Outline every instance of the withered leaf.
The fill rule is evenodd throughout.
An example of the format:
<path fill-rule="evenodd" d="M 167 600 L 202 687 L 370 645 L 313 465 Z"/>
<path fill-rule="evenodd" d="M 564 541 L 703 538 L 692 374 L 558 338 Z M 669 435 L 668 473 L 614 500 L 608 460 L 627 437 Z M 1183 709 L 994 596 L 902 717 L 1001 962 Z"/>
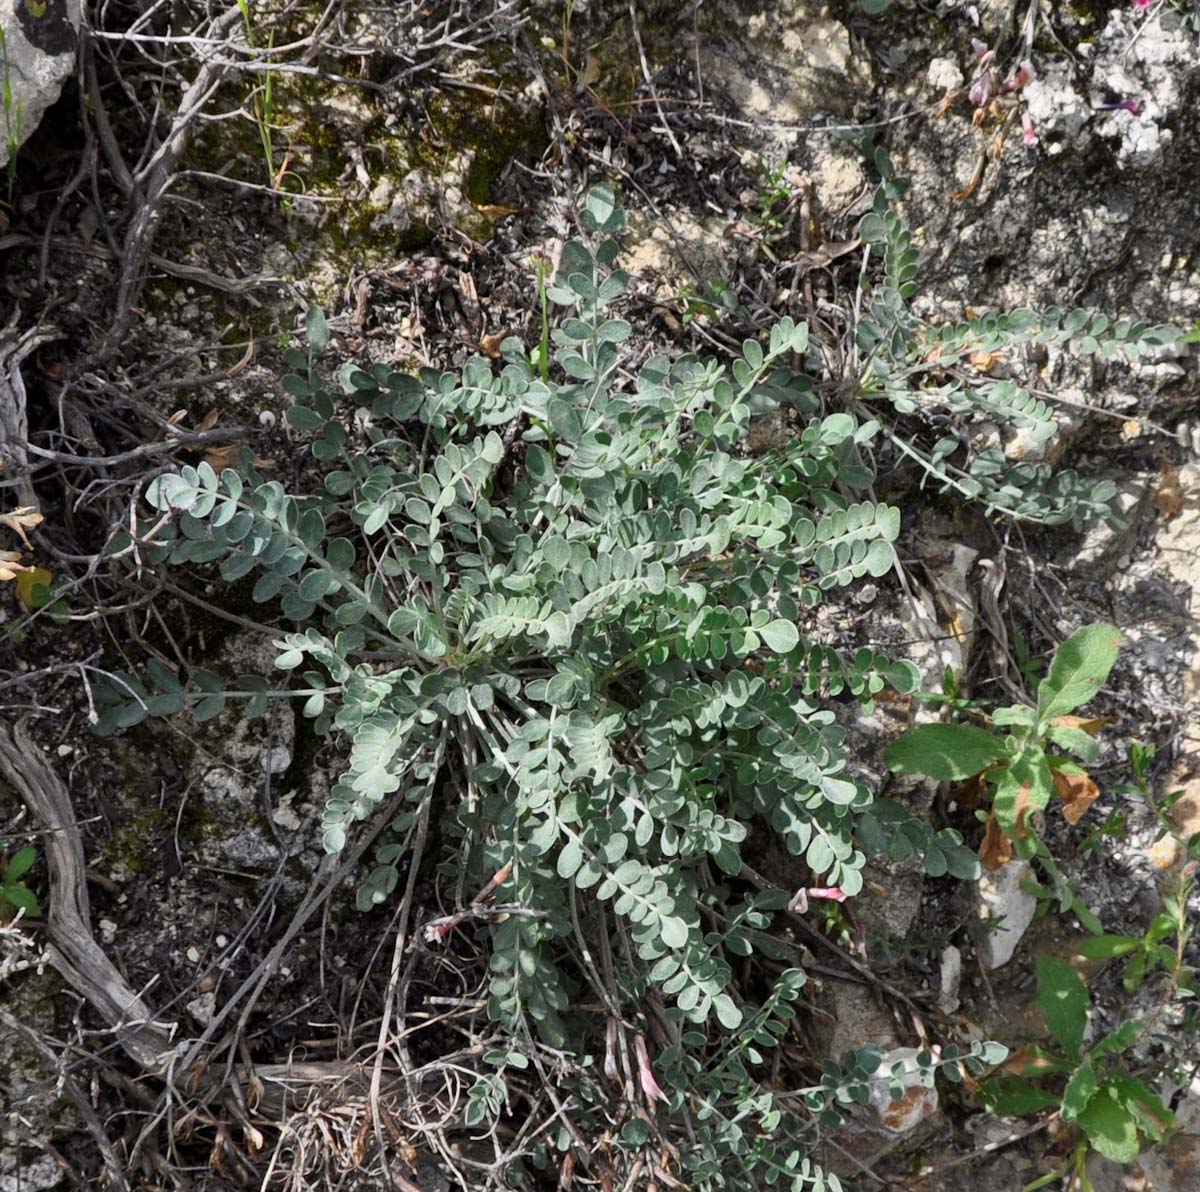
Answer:
<path fill-rule="evenodd" d="M 992 871 L 996 871 L 1013 858 L 1012 842 L 1002 830 L 994 813 L 989 815 L 986 823 L 984 836 L 979 849 L 979 855 L 982 866 Z"/>
<path fill-rule="evenodd" d="M 978 370 L 985 373 L 989 372 L 1002 357 L 1002 352 L 998 351 L 985 352 L 980 349 L 968 355 L 969 362 Z"/>
<path fill-rule="evenodd" d="M 1071 715 L 1064 715 L 1053 718 L 1052 724 L 1069 728 L 1074 728 L 1093 736 L 1104 726 L 1115 723 L 1115 718 L 1110 716 L 1104 716 L 1088 718 Z"/>
<path fill-rule="evenodd" d="M 1063 814 L 1068 823 L 1076 825 L 1099 794 L 1099 788 L 1087 774 L 1067 774 L 1060 769 L 1054 771 L 1052 776 L 1054 785 L 1064 803 Z"/>
<path fill-rule="evenodd" d="M 27 548 L 33 548 L 31 543 L 25 532 L 26 528 L 33 528 L 42 523 L 44 519 L 34 506 L 19 507 L 8 513 L 0 515 L 0 525 L 4 525 L 16 532 Z"/>
<path fill-rule="evenodd" d="M 19 573 L 33 571 L 35 569 L 20 562 L 20 552 L 0 551 L 0 581 L 12 581 Z"/>
<path fill-rule="evenodd" d="M 494 334 L 483 334 L 480 338 L 480 347 L 490 358 L 495 359 L 499 358 L 501 354 L 501 344 L 507 336 L 507 330 L 502 330 Z"/>

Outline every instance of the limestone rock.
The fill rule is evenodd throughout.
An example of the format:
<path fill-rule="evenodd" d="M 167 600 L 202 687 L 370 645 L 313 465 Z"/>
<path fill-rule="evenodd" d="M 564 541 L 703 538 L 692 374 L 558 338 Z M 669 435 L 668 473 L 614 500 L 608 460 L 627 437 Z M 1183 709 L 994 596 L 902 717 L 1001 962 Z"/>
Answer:
<path fill-rule="evenodd" d="M 0 0 L 0 26 L 5 34 L 7 49 L 6 82 L 12 93 L 12 103 L 8 113 L 0 111 L 0 168 L 9 161 L 11 142 L 23 144 L 37 127 L 46 111 L 60 96 L 64 83 L 74 73 L 81 14 L 79 0 L 47 0 L 44 4 L 35 6 L 23 0 Z"/>
<path fill-rule="evenodd" d="M 919 1049 L 908 1047 L 890 1049 L 883 1054 L 878 1071 L 871 1079 L 869 1102 L 884 1129 L 893 1134 L 906 1134 L 932 1115 L 938 1108 L 938 1095 L 935 1087 L 924 1087 L 917 1059 Z M 890 1086 L 893 1080 L 899 1080 L 903 1090 L 899 1100 L 893 1098 Z M 893 1077 L 893 1069 L 900 1064 L 899 1072 Z"/>
<path fill-rule="evenodd" d="M 985 871 L 977 887 L 978 914 L 985 929 L 978 943 L 981 960 L 988 969 L 997 969 L 1008 962 L 1033 919 L 1037 904 L 1036 899 L 1021 888 L 1021 883 L 1032 876 L 1031 868 L 1026 860 L 1014 859 L 993 872 Z"/>
<path fill-rule="evenodd" d="M 808 0 L 768 3 L 758 0 L 757 11 L 747 18 L 740 14 L 728 20 L 729 27 L 743 29 L 744 37 L 707 42 L 701 46 L 703 77 L 719 85 L 728 95 L 744 119 L 799 123 L 819 112 L 850 115 L 855 96 L 870 92 L 869 66 L 852 54 L 848 30 L 826 10 Z"/>

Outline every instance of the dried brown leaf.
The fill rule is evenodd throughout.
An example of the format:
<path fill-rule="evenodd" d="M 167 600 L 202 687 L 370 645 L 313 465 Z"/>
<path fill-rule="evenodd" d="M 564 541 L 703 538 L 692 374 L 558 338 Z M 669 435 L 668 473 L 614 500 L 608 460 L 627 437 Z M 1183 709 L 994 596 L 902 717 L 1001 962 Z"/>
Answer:
<path fill-rule="evenodd" d="M 41 524 L 44 519 L 34 506 L 17 507 L 12 512 L 0 515 L 0 524 L 5 526 L 17 533 L 24 545 L 31 549 L 32 545 L 25 531 Z"/>
<path fill-rule="evenodd" d="M 969 362 L 979 371 L 985 373 L 989 372 L 1002 357 L 1002 352 L 998 351 L 985 352 L 980 349 L 968 355 Z"/>
<path fill-rule="evenodd" d="M 1115 723 L 1115 718 L 1110 716 L 1104 716 L 1088 718 L 1071 715 L 1063 715 L 1053 719 L 1052 723 L 1059 726 L 1078 729 L 1093 736 L 1104 726 Z"/>
<path fill-rule="evenodd" d="M 1056 769 L 1052 776 L 1055 787 L 1064 802 L 1063 815 L 1067 822 L 1073 825 L 1077 824 L 1089 807 L 1099 795 L 1099 788 L 1087 774 L 1069 774 Z"/>
<path fill-rule="evenodd" d="M 592 87 L 601 80 L 601 69 L 599 60 L 596 54 L 592 53 L 588 55 L 583 68 L 577 76 L 577 83 L 584 87 Z"/>
<path fill-rule="evenodd" d="M 507 330 L 502 330 L 492 335 L 484 334 L 480 338 L 480 347 L 490 358 L 495 359 L 499 358 L 501 354 L 500 347 L 507 335 Z"/>
<path fill-rule="evenodd" d="M 34 568 L 20 563 L 20 552 L 0 551 L 0 582 L 6 582 L 15 579 L 18 574 L 34 570 Z"/>
<path fill-rule="evenodd" d="M 222 446 L 210 448 L 205 452 L 204 461 L 218 473 L 224 469 L 236 467 L 240 446 L 236 442 Z"/>
<path fill-rule="evenodd" d="M 1159 481 L 1154 497 L 1154 507 L 1159 516 L 1164 519 L 1174 518 L 1182 511 L 1185 501 L 1177 467 L 1164 463 L 1159 470 Z"/>
<path fill-rule="evenodd" d="M 1012 841 L 1005 835 L 994 813 L 989 815 L 986 823 L 984 836 L 979 851 L 981 864 L 988 870 L 995 871 L 999 869 L 1013 857 Z"/>

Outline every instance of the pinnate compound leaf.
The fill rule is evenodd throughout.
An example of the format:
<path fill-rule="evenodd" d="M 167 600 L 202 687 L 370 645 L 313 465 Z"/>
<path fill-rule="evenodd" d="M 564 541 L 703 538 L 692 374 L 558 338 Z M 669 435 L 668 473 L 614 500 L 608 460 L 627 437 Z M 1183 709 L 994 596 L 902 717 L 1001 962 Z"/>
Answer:
<path fill-rule="evenodd" d="M 909 731 L 896 740 L 885 752 L 885 762 L 894 772 L 926 775 L 941 780 L 965 779 L 979 773 L 1005 756 L 1004 741 L 985 730 L 970 725 L 924 725 Z"/>

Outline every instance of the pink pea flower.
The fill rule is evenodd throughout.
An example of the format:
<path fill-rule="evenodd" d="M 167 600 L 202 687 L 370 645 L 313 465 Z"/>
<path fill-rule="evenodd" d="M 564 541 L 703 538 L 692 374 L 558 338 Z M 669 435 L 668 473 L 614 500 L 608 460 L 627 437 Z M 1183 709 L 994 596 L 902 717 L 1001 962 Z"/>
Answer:
<path fill-rule="evenodd" d="M 1135 7 L 1144 12 L 1150 7 L 1152 0 L 1131 0 L 1131 1 Z"/>
<path fill-rule="evenodd" d="M 656 1100 L 669 1104 L 669 1099 L 657 1082 L 651 1066 L 644 1037 L 640 1032 L 634 1035 L 634 1047 L 638 1068 L 639 1080 L 643 1094 L 651 1104 Z"/>
<path fill-rule="evenodd" d="M 987 105 L 991 98 L 994 82 L 993 74 L 994 52 L 986 47 L 983 43 L 973 39 L 972 43 L 979 60 L 979 73 L 969 92 L 969 98 L 976 107 L 983 107 Z"/>
<path fill-rule="evenodd" d="M 1023 140 L 1026 147 L 1032 149 L 1038 144 L 1038 138 L 1031 117 L 1026 113 L 1022 113 Z"/>
<path fill-rule="evenodd" d="M 809 899 L 828 900 L 843 902 L 849 897 L 840 887 L 825 888 L 813 887 L 811 888 L 801 888 L 796 894 L 788 905 L 789 910 L 802 914 L 808 910 Z"/>
<path fill-rule="evenodd" d="M 1004 83 L 1001 90 L 1005 93 L 1013 92 L 1022 88 L 1031 82 L 1036 78 L 1036 73 L 1032 63 L 1028 60 L 1021 63 L 1014 77 Z"/>
<path fill-rule="evenodd" d="M 989 52 L 987 44 L 977 39 L 972 37 L 971 42 L 972 49 L 976 54 L 977 58 L 981 59 Z"/>

